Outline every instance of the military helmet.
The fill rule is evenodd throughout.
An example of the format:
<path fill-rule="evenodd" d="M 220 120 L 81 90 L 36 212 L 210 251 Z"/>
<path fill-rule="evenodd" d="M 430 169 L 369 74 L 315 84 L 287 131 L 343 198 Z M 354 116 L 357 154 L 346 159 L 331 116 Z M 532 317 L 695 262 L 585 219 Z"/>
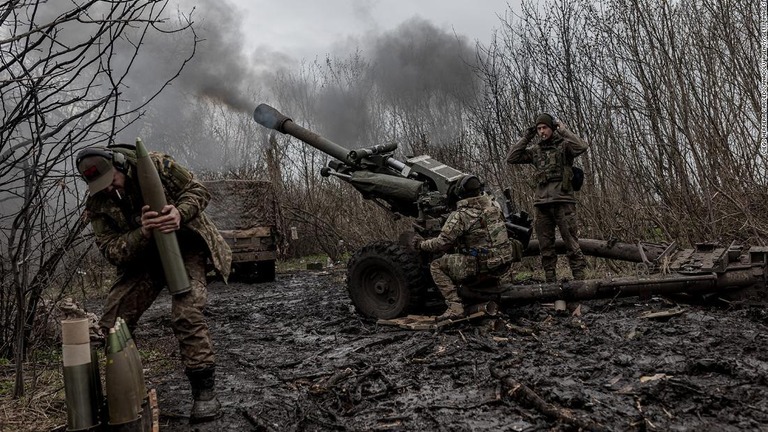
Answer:
<path fill-rule="evenodd" d="M 479 195 L 483 188 L 483 183 L 479 179 L 479 178 L 473 175 L 465 175 L 459 182 L 456 189 L 456 195 L 461 199 L 477 196 Z"/>

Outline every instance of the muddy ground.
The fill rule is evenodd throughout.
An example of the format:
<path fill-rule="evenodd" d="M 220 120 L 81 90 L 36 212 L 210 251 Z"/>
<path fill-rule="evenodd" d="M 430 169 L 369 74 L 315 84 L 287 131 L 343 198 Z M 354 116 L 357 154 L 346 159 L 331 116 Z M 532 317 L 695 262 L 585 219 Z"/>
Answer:
<path fill-rule="evenodd" d="M 142 319 L 136 334 L 139 344 L 168 354 L 145 362 L 149 383 L 157 389 L 161 414 L 161 431 L 318 431 L 322 430 L 439 431 L 627 430 L 718 431 L 768 430 L 768 314 L 764 304 L 714 301 L 704 304 L 681 304 L 663 298 L 598 300 L 569 305 L 568 313 L 558 314 L 548 305 L 536 304 L 504 308 L 499 320 L 482 319 L 435 331 L 411 331 L 363 320 L 355 311 L 346 294 L 343 269 L 279 274 L 276 282 L 256 285 L 211 283 L 207 311 L 218 354 L 218 394 L 223 405 L 224 417 L 211 423 L 190 426 L 187 418 L 192 399 L 168 324 L 169 298 L 163 294 Z M 643 313 L 676 310 L 677 314 L 666 318 L 646 318 Z"/>

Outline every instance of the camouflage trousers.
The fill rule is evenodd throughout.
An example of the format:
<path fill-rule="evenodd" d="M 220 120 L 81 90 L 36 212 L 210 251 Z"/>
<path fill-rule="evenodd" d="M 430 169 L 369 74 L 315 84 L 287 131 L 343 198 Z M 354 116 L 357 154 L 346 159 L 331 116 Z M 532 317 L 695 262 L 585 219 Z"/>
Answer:
<path fill-rule="evenodd" d="M 184 262 L 190 280 L 191 290 L 185 293 L 172 296 L 171 317 L 171 327 L 179 343 L 181 359 L 187 369 L 197 369 L 215 365 L 215 357 L 208 326 L 203 312 L 207 299 L 206 276 L 206 266 L 207 248 L 196 244 L 197 247 L 190 247 L 181 248 Z M 135 328 L 141 316 L 151 305 L 166 285 L 162 269 L 158 261 L 145 260 L 146 267 L 119 270 L 118 279 L 110 289 L 99 325 L 103 332 L 114 325 L 118 317 L 123 318 L 131 330 Z"/>
<path fill-rule="evenodd" d="M 446 254 L 430 262 L 430 272 L 437 288 L 441 293 L 447 302 L 460 302 L 455 283 L 460 283 L 461 281 L 477 274 L 477 258 L 472 256 L 459 254 Z"/>
<path fill-rule="evenodd" d="M 485 261 L 479 261 L 477 257 L 463 254 L 446 254 L 433 260 L 430 264 L 430 272 L 437 288 L 448 302 L 460 302 L 456 285 L 461 283 L 472 277 L 484 274 L 488 274 L 498 277 L 504 277 L 511 265 L 505 264 L 491 270 L 485 266 Z"/>
<path fill-rule="evenodd" d="M 545 273 L 550 272 L 554 274 L 556 270 L 557 254 L 555 247 L 555 229 L 558 229 L 566 247 L 566 253 L 572 273 L 581 274 L 586 266 L 586 261 L 578 243 L 578 229 L 576 221 L 575 204 L 565 203 L 558 204 L 547 204 L 535 206 L 535 229 L 540 247 L 541 262 Z"/>

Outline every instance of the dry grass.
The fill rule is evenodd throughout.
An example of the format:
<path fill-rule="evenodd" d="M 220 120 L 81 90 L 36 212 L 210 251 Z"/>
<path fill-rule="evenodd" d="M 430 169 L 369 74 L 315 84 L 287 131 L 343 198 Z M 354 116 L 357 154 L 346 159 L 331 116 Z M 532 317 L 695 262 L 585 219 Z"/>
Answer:
<path fill-rule="evenodd" d="M 25 397 L 13 399 L 13 390 L 15 378 L 15 368 L 13 364 L 0 363 L 0 432 L 40 432 L 66 429 L 67 420 L 66 403 L 60 349 L 49 349 L 47 353 L 37 352 L 36 360 L 25 364 Z M 178 367 L 177 361 L 170 360 L 167 351 L 168 347 L 175 348 L 172 336 L 156 341 L 145 349 L 139 349 L 144 364 L 148 382 L 155 378 L 163 376 L 170 370 Z M 100 355 L 100 370 L 104 370 L 104 356 Z"/>
<path fill-rule="evenodd" d="M 4 365 L 0 367 L 0 432 L 32 432 L 49 431 L 66 424 L 66 417 L 65 398 L 61 365 L 54 355 L 44 359 L 39 359 L 25 364 L 25 396 L 13 399 L 13 391 L 15 376 L 15 369 L 13 365 Z"/>

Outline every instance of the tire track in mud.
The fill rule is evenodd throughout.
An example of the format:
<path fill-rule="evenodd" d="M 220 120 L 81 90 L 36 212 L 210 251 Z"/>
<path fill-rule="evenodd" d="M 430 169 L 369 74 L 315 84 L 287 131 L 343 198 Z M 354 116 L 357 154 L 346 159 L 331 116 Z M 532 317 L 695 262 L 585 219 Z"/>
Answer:
<path fill-rule="evenodd" d="M 662 319 L 642 318 L 642 313 L 673 309 L 676 305 L 665 299 L 626 299 L 582 302 L 578 314 L 557 315 L 550 308 L 537 304 L 505 308 L 501 318 L 465 323 L 436 332 L 403 330 L 366 321 L 356 314 L 347 296 L 343 268 L 325 272 L 301 272 L 278 275 L 276 282 L 257 285 L 211 283 L 207 312 L 218 356 L 217 385 L 225 416 L 208 424 L 189 426 L 186 418 L 192 401 L 168 323 L 169 300 L 163 295 L 141 320 L 137 334 L 138 343 L 166 352 L 165 369 L 150 361 L 146 375 L 158 392 L 162 431 L 225 431 L 426 430 L 563 431 L 575 429 L 717 431 L 768 430 L 768 316 L 764 304 L 679 305 L 683 310 Z"/>

